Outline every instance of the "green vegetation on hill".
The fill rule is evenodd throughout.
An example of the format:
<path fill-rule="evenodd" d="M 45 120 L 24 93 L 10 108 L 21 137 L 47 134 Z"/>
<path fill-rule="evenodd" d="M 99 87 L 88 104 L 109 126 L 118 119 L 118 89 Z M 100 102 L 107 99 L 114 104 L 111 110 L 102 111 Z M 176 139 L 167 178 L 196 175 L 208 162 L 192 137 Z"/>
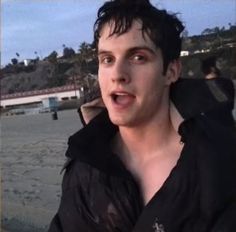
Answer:
<path fill-rule="evenodd" d="M 49 88 L 71 84 L 81 86 L 87 91 L 93 86 L 95 81 L 94 77 L 97 73 L 97 62 L 95 50 L 90 43 L 82 42 L 77 52 L 70 48 L 63 45 L 63 56 L 58 58 L 58 54 L 55 50 L 41 61 L 38 56 L 36 59 L 30 61 L 26 67 L 24 62 L 18 62 L 19 54 L 17 53 L 17 58 L 11 59 L 12 63 L 7 65 L 2 69 L 1 84 L 1 95 L 19 92 Z M 186 78 L 202 78 L 201 65 L 202 60 L 213 55 L 217 57 L 217 64 L 223 76 L 232 79 L 236 79 L 236 26 L 231 26 L 228 30 L 216 28 L 203 30 L 202 35 L 189 37 L 185 37 L 183 43 L 183 50 L 188 51 L 190 55 L 181 57 L 183 64 L 183 69 L 182 76 Z"/>

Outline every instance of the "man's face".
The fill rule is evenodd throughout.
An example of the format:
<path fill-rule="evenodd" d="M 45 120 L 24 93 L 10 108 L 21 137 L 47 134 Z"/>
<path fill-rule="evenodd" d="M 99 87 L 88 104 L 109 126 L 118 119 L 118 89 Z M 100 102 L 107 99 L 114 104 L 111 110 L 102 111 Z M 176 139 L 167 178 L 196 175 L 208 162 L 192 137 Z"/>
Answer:
<path fill-rule="evenodd" d="M 168 92 L 172 73 L 169 67 L 165 75 L 163 75 L 163 61 L 161 52 L 150 39 L 147 35 L 143 35 L 139 21 L 135 21 L 129 31 L 119 36 L 115 35 L 109 37 L 113 24 L 106 24 L 101 31 L 101 36 L 99 40 L 98 47 L 99 70 L 98 74 L 102 97 L 109 114 L 111 121 L 118 126 L 131 127 L 137 126 L 147 122 L 155 118 L 164 108 L 168 107 L 169 101 L 169 96 Z"/>

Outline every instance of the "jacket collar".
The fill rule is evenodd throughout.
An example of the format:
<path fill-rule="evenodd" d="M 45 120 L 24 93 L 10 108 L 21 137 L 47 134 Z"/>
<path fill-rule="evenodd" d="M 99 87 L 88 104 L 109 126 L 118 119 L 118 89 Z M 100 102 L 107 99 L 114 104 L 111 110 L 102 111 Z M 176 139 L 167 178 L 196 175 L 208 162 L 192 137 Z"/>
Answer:
<path fill-rule="evenodd" d="M 182 117 L 186 120 L 208 112 L 210 111 L 219 110 L 225 107 L 232 111 L 234 104 L 234 87 L 232 81 L 229 79 L 222 78 L 208 79 L 210 80 L 202 79 L 187 79 L 181 78 L 171 86 L 170 93 L 170 98 L 179 112 Z"/>
<path fill-rule="evenodd" d="M 184 141 L 184 128 L 186 123 L 183 123 L 190 119 L 213 110 L 221 109 L 222 107 L 226 107 L 231 111 L 233 107 L 234 97 L 234 90 L 232 82 L 227 79 L 220 78 L 211 80 L 199 79 L 181 79 L 171 86 L 170 97 L 172 101 L 181 115 L 186 120 L 179 126 L 179 132 Z M 85 127 L 69 138 L 69 147 L 67 151 L 66 156 L 72 159 L 78 158 L 82 161 L 87 163 L 99 169 L 107 172 L 116 173 L 124 172 L 125 167 L 121 162 L 116 155 L 113 154 L 109 146 L 111 138 L 113 137 L 118 130 L 118 127 L 113 124 L 110 120 L 106 108 L 104 111 L 91 120 Z"/>
<path fill-rule="evenodd" d="M 69 147 L 65 155 L 72 160 L 78 159 L 81 162 L 86 163 L 91 166 L 101 171 L 110 175 L 116 176 L 131 177 L 130 173 L 128 171 L 120 160 L 117 155 L 113 153 L 109 145 L 111 141 L 111 138 L 115 136 L 116 132 L 118 131 L 118 127 L 113 124 L 112 123 L 109 118 L 107 110 L 104 109 L 104 111 L 98 115 L 88 124 L 86 126 L 70 137 L 68 143 Z"/>

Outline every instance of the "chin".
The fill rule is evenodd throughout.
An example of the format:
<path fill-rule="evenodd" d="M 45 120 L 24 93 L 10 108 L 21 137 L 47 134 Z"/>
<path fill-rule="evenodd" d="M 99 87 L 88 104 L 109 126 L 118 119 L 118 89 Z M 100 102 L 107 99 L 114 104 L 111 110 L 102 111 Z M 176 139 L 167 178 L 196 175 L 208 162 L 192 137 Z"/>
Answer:
<path fill-rule="evenodd" d="M 132 127 L 133 124 L 134 126 L 136 119 L 137 121 L 136 117 L 133 112 L 117 112 L 112 110 L 110 111 L 108 110 L 109 117 L 111 121 L 114 125 L 128 127 Z"/>
<path fill-rule="evenodd" d="M 122 117 L 110 117 L 111 122 L 115 125 L 119 127 L 134 127 L 136 123 L 135 124 L 135 120 L 130 119 L 132 118 L 124 117 L 126 118 Z"/>
<path fill-rule="evenodd" d="M 110 118 L 111 122 L 115 125 L 120 126 L 124 126 L 128 123 L 124 120 L 123 120 L 115 118 Z"/>
<path fill-rule="evenodd" d="M 109 114 L 109 117 L 111 121 L 114 125 L 120 126 L 124 126 L 128 123 L 127 121 L 127 117 L 123 117 Z"/>

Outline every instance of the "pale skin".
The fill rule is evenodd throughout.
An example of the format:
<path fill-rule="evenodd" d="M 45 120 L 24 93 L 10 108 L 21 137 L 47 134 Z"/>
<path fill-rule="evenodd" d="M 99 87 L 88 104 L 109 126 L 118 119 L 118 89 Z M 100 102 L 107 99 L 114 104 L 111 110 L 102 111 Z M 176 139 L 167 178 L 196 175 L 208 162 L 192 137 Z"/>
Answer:
<path fill-rule="evenodd" d="M 140 187 L 145 206 L 161 187 L 178 161 L 183 146 L 180 142 L 180 137 L 176 130 L 177 126 L 174 122 L 177 114 L 170 106 L 169 93 L 170 84 L 178 79 L 181 69 L 181 65 L 179 60 L 175 60 L 168 65 L 167 73 L 163 74 L 163 60 L 161 52 L 150 39 L 147 35 L 143 36 L 140 21 L 134 21 L 130 30 L 126 33 L 119 36 L 115 35 L 109 36 L 113 24 L 111 23 L 105 25 L 102 30 L 98 45 L 99 71 L 98 75 L 103 101 L 108 111 L 111 121 L 119 127 L 119 131 L 113 140 L 112 144 L 112 148 L 119 156 L 128 170 L 132 173 L 137 182 Z"/>

